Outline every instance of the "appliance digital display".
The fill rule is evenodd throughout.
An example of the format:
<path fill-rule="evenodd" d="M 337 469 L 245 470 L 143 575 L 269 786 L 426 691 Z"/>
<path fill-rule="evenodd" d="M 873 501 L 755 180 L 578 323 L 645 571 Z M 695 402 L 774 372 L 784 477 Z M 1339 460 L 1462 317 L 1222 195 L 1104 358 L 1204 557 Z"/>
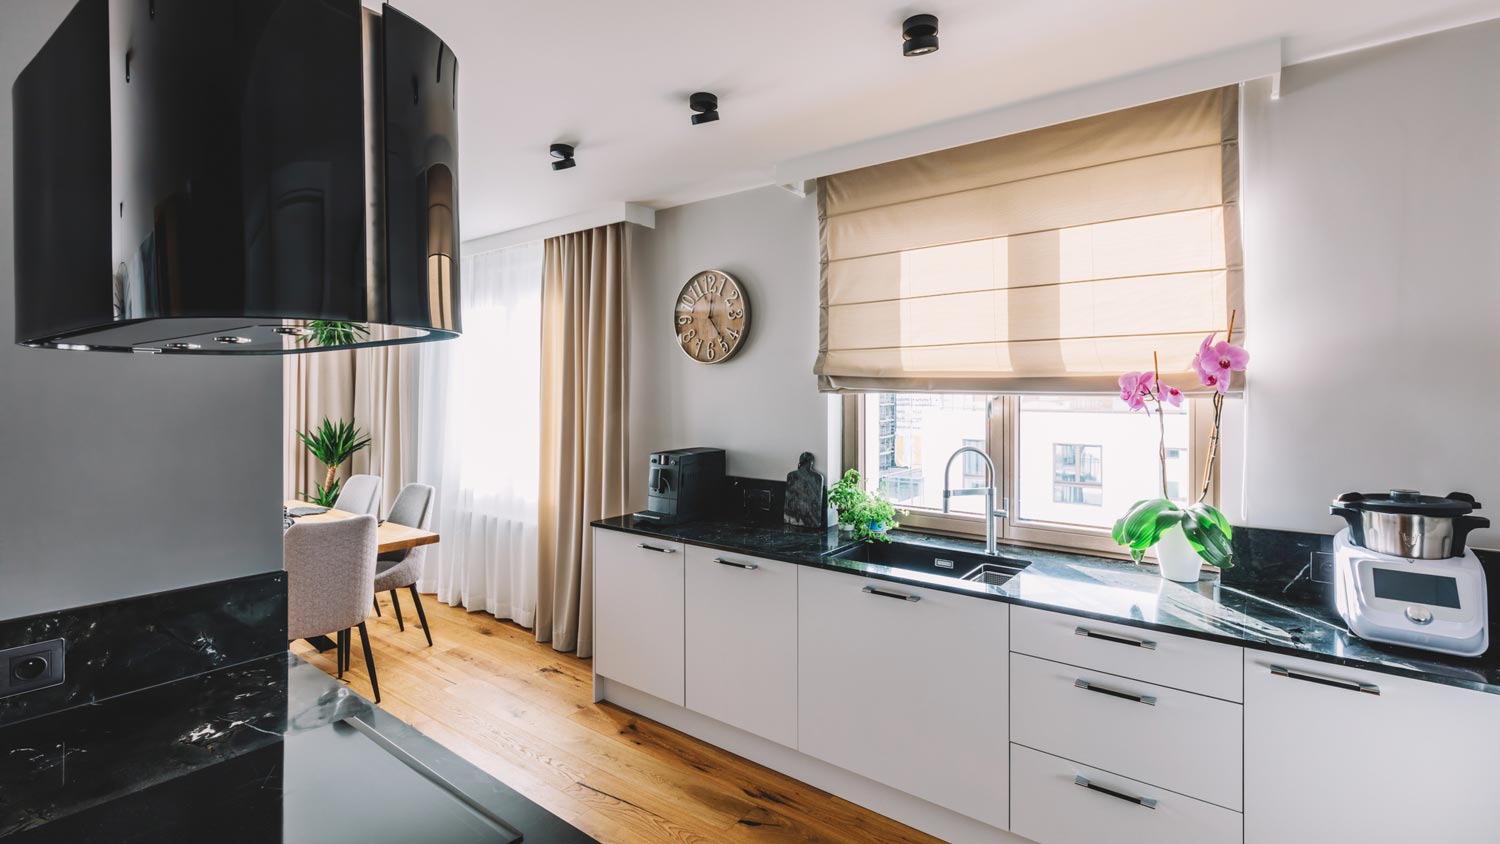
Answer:
<path fill-rule="evenodd" d="M 1460 605 L 1457 581 L 1455 578 L 1393 570 L 1376 567 L 1373 570 L 1374 592 L 1377 597 L 1410 603 L 1459 609 Z"/>

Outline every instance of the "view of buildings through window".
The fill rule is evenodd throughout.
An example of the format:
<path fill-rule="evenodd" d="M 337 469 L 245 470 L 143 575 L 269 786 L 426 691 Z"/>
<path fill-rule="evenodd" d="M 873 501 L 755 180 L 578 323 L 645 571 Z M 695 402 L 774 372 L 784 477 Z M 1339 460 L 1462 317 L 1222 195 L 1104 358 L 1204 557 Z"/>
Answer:
<path fill-rule="evenodd" d="M 1137 499 L 1160 496 L 1157 419 L 1131 412 L 1114 397 L 1074 396 L 1029 396 L 994 403 L 994 412 L 1011 414 L 1004 427 L 1012 443 L 990 442 L 991 397 L 973 395 L 880 393 L 866 397 L 865 453 L 877 455 L 872 467 L 874 486 L 901 508 L 920 511 L 942 511 L 943 472 L 950 456 L 962 446 L 979 447 L 990 455 L 1002 477 L 995 484 L 1005 487 L 1013 521 L 1105 529 Z M 1167 442 L 1169 496 L 1180 500 L 1191 490 L 1190 429 L 1187 410 L 1168 408 L 1164 418 Z M 985 486 L 985 467 L 978 455 L 966 454 L 954 462 L 951 483 L 954 489 Z M 982 511 L 982 497 L 952 498 L 952 512 L 976 514 Z M 1009 454 L 1015 454 L 1015 466 L 1004 465 Z"/>

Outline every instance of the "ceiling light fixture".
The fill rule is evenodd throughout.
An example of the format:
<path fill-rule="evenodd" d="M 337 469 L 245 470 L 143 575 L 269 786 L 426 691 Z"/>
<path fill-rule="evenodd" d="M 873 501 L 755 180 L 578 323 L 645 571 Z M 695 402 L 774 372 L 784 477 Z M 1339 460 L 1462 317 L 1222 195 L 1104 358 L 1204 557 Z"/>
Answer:
<path fill-rule="evenodd" d="M 574 157 L 575 151 L 572 145 L 561 143 L 555 143 L 550 146 L 549 153 L 554 160 L 551 166 L 554 171 L 564 170 L 577 166 Z"/>
<path fill-rule="evenodd" d="M 930 14 L 917 14 L 906 19 L 903 24 L 903 55 L 909 57 L 921 56 L 936 52 L 939 48 L 938 29 L 938 17 Z"/>
<path fill-rule="evenodd" d="M 718 110 L 718 99 L 715 94 L 706 92 L 696 92 L 690 95 L 690 107 L 695 113 L 691 119 L 692 125 L 698 125 L 719 120 L 720 116 Z"/>

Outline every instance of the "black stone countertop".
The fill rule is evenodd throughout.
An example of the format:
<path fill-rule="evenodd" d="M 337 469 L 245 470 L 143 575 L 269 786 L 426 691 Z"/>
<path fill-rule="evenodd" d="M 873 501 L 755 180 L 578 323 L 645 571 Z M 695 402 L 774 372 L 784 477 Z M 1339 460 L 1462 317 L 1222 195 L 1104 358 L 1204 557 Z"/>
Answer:
<path fill-rule="evenodd" d="M 1028 567 L 1001 586 L 963 581 L 937 572 L 904 569 L 827 557 L 854 544 L 850 536 L 837 531 L 748 524 L 734 519 L 707 519 L 679 525 L 636 524 L 630 515 L 597 520 L 593 526 L 873 578 L 916 585 L 1119 623 L 1500 694 L 1500 646 L 1477 658 L 1464 658 L 1364 641 L 1351 634 L 1334 607 L 1331 586 L 1311 582 L 1298 573 L 1321 538 L 1315 535 L 1236 529 L 1236 566 L 1222 576 L 1205 574 L 1197 584 L 1178 584 L 1161 578 L 1152 565 L 1003 544 L 1002 555 L 1028 561 Z M 896 540 L 982 553 L 979 542 L 895 531 Z"/>
<path fill-rule="evenodd" d="M 198 841 L 271 843 L 284 841 L 367 842 L 378 840 L 507 841 L 517 836 L 478 816 L 475 806 L 534 841 L 587 844 L 591 839 L 294 655 L 279 654 L 0 727 L 0 837 L 17 843 Z"/>

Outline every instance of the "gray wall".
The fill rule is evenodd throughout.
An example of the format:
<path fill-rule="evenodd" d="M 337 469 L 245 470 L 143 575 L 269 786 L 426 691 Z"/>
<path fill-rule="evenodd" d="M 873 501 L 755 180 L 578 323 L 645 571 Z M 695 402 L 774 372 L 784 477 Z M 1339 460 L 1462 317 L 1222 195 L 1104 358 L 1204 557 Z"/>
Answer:
<path fill-rule="evenodd" d="M 812 370 L 818 343 L 818 252 L 816 202 L 773 186 L 658 212 L 654 231 L 631 227 L 631 507 L 644 508 L 646 454 L 665 449 L 701 445 L 728 448 L 730 474 L 779 480 L 795 467 L 800 451 L 813 451 L 824 470 L 830 470 L 829 427 L 829 400 L 818 392 Z M 718 268 L 735 276 L 747 289 L 751 304 L 752 326 L 738 355 L 721 364 L 705 365 L 688 358 L 677 345 L 672 314 L 676 296 L 695 272 Z"/>
<path fill-rule="evenodd" d="M 1328 499 L 1342 491 L 1410 487 L 1441 494 L 1460 489 L 1500 507 L 1500 454 L 1495 423 L 1500 416 L 1500 79 L 1500 22 L 1489 22 L 1284 70 L 1281 100 L 1270 101 L 1264 84 L 1248 90 L 1244 137 L 1247 292 L 1253 370 L 1235 450 L 1242 462 L 1240 519 L 1254 525 L 1328 531 L 1338 524 L 1327 516 Z M 1476 535 L 1478 545 L 1495 547 L 1500 531 Z"/>
<path fill-rule="evenodd" d="M 1328 500 L 1341 491 L 1409 486 L 1439 493 L 1464 489 L 1500 507 L 1500 449 L 1495 443 L 1500 407 L 1500 71 L 1500 22 L 1490 22 L 1285 70 L 1282 99 L 1270 103 L 1266 84 L 1249 85 L 1244 127 L 1246 261 L 1253 372 L 1248 397 L 1230 404 L 1222 501 L 1236 523 L 1331 533 L 1339 524 L 1327 515 Z M 645 452 L 679 445 L 725 445 L 735 474 L 779 478 L 802 447 L 829 456 L 821 433 L 835 421 L 811 374 L 817 343 L 817 265 L 815 204 L 770 187 L 659 213 L 656 232 L 642 232 L 634 256 L 632 441 L 637 497 Z M 673 346 L 669 316 L 673 295 L 695 270 L 717 266 L 738 274 L 755 295 L 754 340 L 732 363 L 710 367 L 691 362 Z M 1484 546 L 1500 545 L 1500 530 L 1475 537 Z"/>
<path fill-rule="evenodd" d="M 280 365 L 276 358 L 196 360 L 25 349 L 13 344 L 14 227 L 10 88 L 15 78 L 67 12 L 74 0 L 4 0 L 0 28 L 0 482 L 0 618 L 14 617 L 278 569 L 280 565 L 281 419 Z M 110 267 L 99 267 L 100 283 L 108 292 Z"/>

